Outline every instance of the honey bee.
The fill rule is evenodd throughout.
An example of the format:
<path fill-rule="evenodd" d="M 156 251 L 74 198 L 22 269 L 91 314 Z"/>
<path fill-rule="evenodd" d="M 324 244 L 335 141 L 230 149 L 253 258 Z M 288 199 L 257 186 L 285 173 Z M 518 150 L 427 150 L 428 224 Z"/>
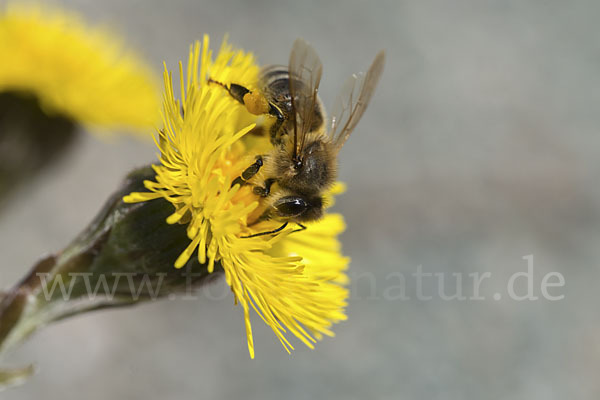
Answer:
<path fill-rule="evenodd" d="M 264 213 L 254 223 L 271 219 L 281 221 L 283 225 L 272 231 L 258 233 L 247 237 L 273 234 L 282 230 L 292 221 L 302 229 L 306 228 L 302 223 L 318 220 L 324 213 L 323 193 L 332 186 L 337 176 L 337 158 L 340 150 L 365 112 L 383 71 L 385 56 L 383 51 L 378 53 L 366 74 L 353 75 L 346 83 L 333 108 L 330 129 L 326 127 L 326 113 L 318 94 L 322 73 L 322 64 L 315 50 L 304 40 L 298 39 L 293 43 L 288 66 L 266 66 L 259 74 L 259 89 L 253 92 L 236 83 L 226 84 L 208 79 L 210 83 L 214 83 L 224 87 L 232 97 L 244 105 L 249 112 L 256 115 L 270 115 L 274 120 L 268 131 L 273 148 L 266 154 L 257 156 L 255 162 L 244 170 L 241 175 L 234 180 L 231 185 L 252 185 L 254 193 L 262 198 L 266 206 Z"/>

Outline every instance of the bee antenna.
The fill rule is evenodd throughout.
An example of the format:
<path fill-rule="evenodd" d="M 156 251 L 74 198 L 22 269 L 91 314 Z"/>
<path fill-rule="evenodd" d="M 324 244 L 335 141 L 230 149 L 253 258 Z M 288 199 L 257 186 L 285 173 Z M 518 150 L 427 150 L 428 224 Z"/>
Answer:
<path fill-rule="evenodd" d="M 294 157 L 293 160 L 295 169 L 299 169 L 302 165 L 302 160 L 298 157 Z"/>
<path fill-rule="evenodd" d="M 292 94 L 291 99 L 292 119 L 294 131 L 294 140 L 293 159 L 296 160 L 297 158 L 297 154 L 298 150 L 297 143 L 297 126 L 296 111 L 294 97 Z M 290 86 L 292 85 L 291 82 L 291 78 L 290 81 Z"/>

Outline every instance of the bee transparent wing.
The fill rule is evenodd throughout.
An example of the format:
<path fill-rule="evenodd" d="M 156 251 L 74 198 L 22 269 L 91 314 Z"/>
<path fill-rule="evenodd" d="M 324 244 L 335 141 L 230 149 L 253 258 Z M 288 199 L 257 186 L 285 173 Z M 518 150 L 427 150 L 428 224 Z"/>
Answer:
<path fill-rule="evenodd" d="M 294 128 L 294 139 L 295 157 L 299 154 L 304 146 L 306 134 L 309 132 L 312 124 L 318 99 L 318 89 L 322 74 L 322 64 L 315 50 L 305 41 L 299 38 L 295 40 L 291 51 L 289 63 L 289 80 L 290 92 L 292 103 L 292 117 Z"/>
<path fill-rule="evenodd" d="M 351 76 L 345 84 L 332 110 L 331 125 L 330 135 L 333 143 L 338 150 L 343 146 L 358 123 L 367 108 L 373 94 L 383 71 L 385 60 L 385 53 L 382 51 L 378 53 L 366 74 L 359 74 Z"/>

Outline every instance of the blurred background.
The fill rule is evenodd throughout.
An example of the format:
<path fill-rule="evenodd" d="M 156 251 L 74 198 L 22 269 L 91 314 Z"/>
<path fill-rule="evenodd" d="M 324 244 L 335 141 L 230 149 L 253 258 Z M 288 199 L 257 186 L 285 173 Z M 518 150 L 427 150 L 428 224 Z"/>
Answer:
<path fill-rule="evenodd" d="M 262 64 L 286 63 L 293 40 L 300 35 L 313 44 L 325 64 L 321 92 L 326 104 L 331 104 L 347 75 L 365 69 L 379 48 L 387 51 L 385 74 L 369 109 L 341 154 L 340 177 L 349 187 L 335 207 L 347 218 L 348 230 L 342 237 L 345 253 L 352 258 L 349 274 L 353 281 L 347 321 L 335 327 L 336 339 L 324 339 L 313 352 L 295 340 L 296 351 L 289 357 L 269 329 L 254 315 L 255 361 L 248 358 L 242 313 L 222 283 L 211 286 L 195 301 L 163 301 L 123 310 L 94 313 L 60 323 L 39 332 L 4 362 L 16 365 L 35 362 L 39 373 L 25 385 L 1 394 L 6 399 L 91 399 L 255 399 L 481 399 L 591 399 L 600 397 L 600 317 L 597 311 L 600 250 L 600 192 L 597 184 L 600 150 L 600 52 L 597 2 L 448 1 L 252 1 L 67 0 L 50 2 L 82 13 L 90 23 L 107 25 L 118 32 L 160 72 L 163 60 L 174 71 L 192 42 L 208 32 L 215 46 L 227 32 L 232 43 L 255 53 Z M 60 250 L 87 224 L 130 169 L 156 160 L 154 145 L 125 138 L 106 142 L 90 135 L 81 135 L 73 152 L 19 192 L 0 216 L 0 288 L 9 287 L 43 254 Z M 527 255 L 533 255 L 533 289 L 538 301 L 518 301 L 507 296 L 507 282 L 515 273 L 527 271 Z M 423 291 L 432 300 L 418 300 L 414 275 L 420 266 L 423 273 L 443 273 L 445 293 L 456 293 L 455 273 L 462 275 L 464 300 L 444 300 L 438 293 L 438 280 L 425 278 Z M 565 295 L 561 301 L 544 299 L 539 286 L 548 272 L 562 273 L 566 285 L 549 290 L 552 295 Z M 483 300 L 473 300 L 472 273 L 491 273 L 479 289 Z M 526 294 L 527 286 L 521 278 L 515 291 Z"/>

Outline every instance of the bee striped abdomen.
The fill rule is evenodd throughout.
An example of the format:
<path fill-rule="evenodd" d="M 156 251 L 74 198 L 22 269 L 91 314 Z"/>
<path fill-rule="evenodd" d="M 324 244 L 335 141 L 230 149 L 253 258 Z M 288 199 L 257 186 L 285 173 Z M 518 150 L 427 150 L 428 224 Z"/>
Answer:
<path fill-rule="evenodd" d="M 281 112 L 284 120 L 280 123 L 275 123 L 271 128 L 271 141 L 274 143 L 281 143 L 282 136 L 288 134 L 293 127 L 292 116 L 292 104 L 290 90 L 290 78 L 288 66 L 272 65 L 263 68 L 259 76 L 260 86 L 260 90 L 268 100 Z M 315 131 L 322 128 L 324 120 L 323 106 L 319 98 L 314 105 L 314 110 L 310 127 L 309 132 Z M 295 78 L 294 86 L 300 88 L 305 86 L 305 83 Z"/>

